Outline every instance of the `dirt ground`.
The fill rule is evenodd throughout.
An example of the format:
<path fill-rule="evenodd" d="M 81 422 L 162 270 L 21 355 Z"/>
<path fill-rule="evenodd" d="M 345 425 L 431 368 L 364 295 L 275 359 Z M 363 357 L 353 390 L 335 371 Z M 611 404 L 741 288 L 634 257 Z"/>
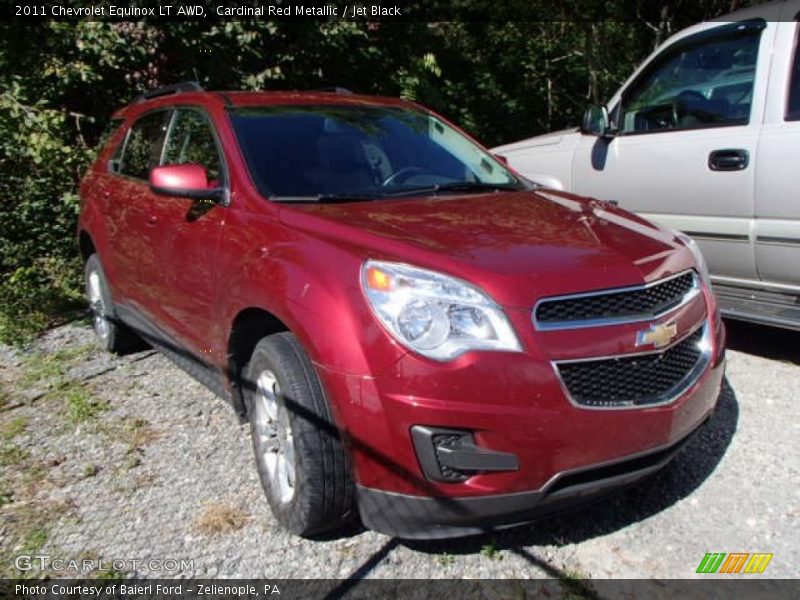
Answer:
<path fill-rule="evenodd" d="M 588 509 L 491 535 L 451 541 L 410 543 L 356 528 L 325 540 L 302 540 L 281 530 L 270 515 L 254 467 L 247 427 L 240 425 L 230 408 L 152 349 L 116 358 L 97 349 L 88 323 L 80 322 L 53 329 L 25 352 L 0 346 L 0 566 L 3 576 L 78 576 L 78 571 L 54 571 L 52 564 L 19 564 L 18 556 L 87 560 L 94 576 L 333 578 L 554 578 L 555 589 L 568 593 L 581 578 L 692 578 L 705 552 L 773 552 L 767 573 L 774 578 L 797 577 L 800 523 L 800 334 L 731 322 L 727 382 L 713 421 L 665 470 L 643 484 Z"/>

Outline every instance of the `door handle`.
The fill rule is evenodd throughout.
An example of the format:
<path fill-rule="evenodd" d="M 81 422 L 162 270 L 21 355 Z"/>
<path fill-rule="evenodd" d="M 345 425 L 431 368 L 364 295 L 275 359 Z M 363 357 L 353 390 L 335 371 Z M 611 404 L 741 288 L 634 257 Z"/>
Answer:
<path fill-rule="evenodd" d="M 158 220 L 157 216 L 153 215 L 149 215 L 146 221 L 147 225 L 153 226 L 157 224 Z"/>
<path fill-rule="evenodd" d="M 749 152 L 744 149 L 721 149 L 710 152 L 708 163 L 709 168 L 713 171 L 736 171 L 745 169 L 749 163 Z"/>

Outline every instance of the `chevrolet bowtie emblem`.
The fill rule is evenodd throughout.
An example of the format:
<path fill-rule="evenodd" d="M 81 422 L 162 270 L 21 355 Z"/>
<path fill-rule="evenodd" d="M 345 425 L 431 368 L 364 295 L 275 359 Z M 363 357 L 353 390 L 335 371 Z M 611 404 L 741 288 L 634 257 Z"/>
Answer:
<path fill-rule="evenodd" d="M 661 348 L 669 344 L 677 336 L 677 326 L 675 320 L 670 322 L 661 324 L 653 324 L 649 329 L 637 332 L 636 342 L 636 346 L 652 345 L 656 348 Z"/>

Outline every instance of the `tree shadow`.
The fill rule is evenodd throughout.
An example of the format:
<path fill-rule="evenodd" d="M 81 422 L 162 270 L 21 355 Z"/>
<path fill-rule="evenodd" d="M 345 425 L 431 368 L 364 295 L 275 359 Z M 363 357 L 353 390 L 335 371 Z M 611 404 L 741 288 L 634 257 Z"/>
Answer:
<path fill-rule="evenodd" d="M 446 540 L 402 541 L 403 545 L 417 551 L 429 553 L 470 554 L 478 552 L 489 543 L 495 548 L 516 551 L 525 546 L 560 546 L 577 543 L 611 533 L 660 513 L 693 492 L 712 474 L 725 454 L 737 427 L 739 412 L 738 402 L 734 391 L 726 378 L 715 412 L 710 420 L 666 467 L 642 482 L 577 510 L 573 510 L 529 524 L 503 530 L 490 531 L 473 537 Z"/>
<path fill-rule="evenodd" d="M 774 327 L 730 319 L 726 319 L 725 323 L 727 331 L 727 348 L 735 351 L 800 365 L 800 332 Z"/>

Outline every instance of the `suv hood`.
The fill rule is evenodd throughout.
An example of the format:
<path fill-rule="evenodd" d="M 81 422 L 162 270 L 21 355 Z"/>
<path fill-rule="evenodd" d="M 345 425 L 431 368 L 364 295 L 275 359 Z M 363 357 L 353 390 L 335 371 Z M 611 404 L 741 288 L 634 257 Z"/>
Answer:
<path fill-rule="evenodd" d="M 690 268 L 692 264 L 691 252 L 669 231 L 606 203 L 548 190 L 429 197 L 341 204 L 281 206 L 281 220 L 295 230 L 304 230 L 341 244 L 351 245 L 362 257 L 394 260 L 451 274 L 481 286 L 499 303 L 508 306 L 530 307 L 539 297 L 645 283 Z"/>

